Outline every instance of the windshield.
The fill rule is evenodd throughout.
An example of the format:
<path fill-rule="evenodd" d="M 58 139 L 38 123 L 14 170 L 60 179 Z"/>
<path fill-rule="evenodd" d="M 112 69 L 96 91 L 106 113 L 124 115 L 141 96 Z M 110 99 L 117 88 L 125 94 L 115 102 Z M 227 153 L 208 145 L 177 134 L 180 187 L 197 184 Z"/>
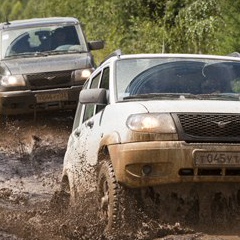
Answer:
<path fill-rule="evenodd" d="M 43 52 L 50 54 L 57 54 L 57 52 L 66 53 L 79 52 L 86 51 L 87 49 L 83 35 L 81 30 L 78 25 L 63 26 L 55 25 L 56 26 L 50 25 L 52 26 L 36 27 L 32 28 L 10 29 L 3 31 L 2 36 L 2 50 L 1 54 L 2 59 L 4 58 L 36 55 Z"/>
<path fill-rule="evenodd" d="M 123 59 L 119 60 L 116 64 L 117 92 L 118 100 L 134 99 L 139 98 L 155 98 L 159 97 L 166 98 L 181 98 L 185 97 L 190 98 L 192 97 L 200 99 L 208 98 L 219 99 L 226 98 L 239 100 L 240 88 L 240 62 L 223 60 L 182 58 L 162 58 Z"/>

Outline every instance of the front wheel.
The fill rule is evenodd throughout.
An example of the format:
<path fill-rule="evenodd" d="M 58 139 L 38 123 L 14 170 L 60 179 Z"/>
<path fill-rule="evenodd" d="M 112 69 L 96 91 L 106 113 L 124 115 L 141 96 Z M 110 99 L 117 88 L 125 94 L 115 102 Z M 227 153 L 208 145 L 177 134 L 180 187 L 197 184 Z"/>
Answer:
<path fill-rule="evenodd" d="M 106 160 L 101 163 L 100 170 L 98 176 L 98 198 L 100 213 L 101 220 L 103 220 L 106 227 L 105 231 L 109 233 L 113 232 L 120 232 L 121 234 L 122 229 L 124 232 L 133 231 L 133 229 L 137 229 L 138 223 L 140 219 L 139 210 L 139 197 L 140 191 L 137 189 L 133 189 L 127 188 L 121 185 L 117 182 L 111 162 Z"/>
<path fill-rule="evenodd" d="M 115 177 L 114 171 L 111 163 L 106 161 L 104 161 L 101 165 L 98 177 L 98 199 L 100 211 L 100 216 L 101 220 L 103 220 L 106 227 L 106 231 L 110 231 L 114 229 L 119 219 L 119 198 L 118 200 L 119 187 Z"/>

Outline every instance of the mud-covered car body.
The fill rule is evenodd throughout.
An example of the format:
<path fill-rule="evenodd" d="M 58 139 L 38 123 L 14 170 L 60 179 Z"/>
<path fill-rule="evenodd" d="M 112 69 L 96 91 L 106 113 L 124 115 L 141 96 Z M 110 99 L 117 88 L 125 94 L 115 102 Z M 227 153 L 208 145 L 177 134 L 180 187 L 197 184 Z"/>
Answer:
<path fill-rule="evenodd" d="M 200 181 L 231 181 L 240 180 L 240 107 L 239 99 L 240 89 L 240 59 L 236 58 L 195 55 L 124 55 L 117 57 L 113 57 L 101 65 L 93 74 L 80 95 L 80 100 L 72 134 L 71 134 L 65 159 L 71 159 L 75 161 L 73 151 L 77 151 L 81 157 L 93 164 L 98 164 L 102 159 L 102 155 L 109 154 L 115 173 L 117 181 L 132 187 L 141 187 L 173 182 Z M 209 86 L 209 91 L 202 89 L 205 81 L 208 81 L 207 71 L 220 80 L 223 85 L 221 91 L 210 89 L 218 86 Z M 72 144 L 79 146 L 72 150 Z"/>
<path fill-rule="evenodd" d="M 68 182 L 71 195 L 75 195 L 88 187 L 90 183 L 96 181 L 100 192 L 100 205 L 103 211 L 108 211 L 109 227 L 113 224 L 113 220 L 117 213 L 117 189 L 121 186 L 129 188 L 142 188 L 158 186 L 165 184 L 194 183 L 240 182 L 240 59 L 236 57 L 226 57 L 202 55 L 156 54 L 123 55 L 119 54 L 106 60 L 93 73 L 81 92 L 73 128 L 64 159 L 63 178 L 64 183 Z"/>
<path fill-rule="evenodd" d="M 103 42 L 99 41 L 91 42 L 87 42 L 85 35 L 78 20 L 70 17 L 54 17 L 50 18 L 41 18 L 11 21 L 0 24 L 0 114 L 17 114 L 43 110 L 62 109 L 75 109 L 77 103 L 79 92 L 84 82 L 95 68 L 95 64 L 90 50 L 99 49 L 103 48 Z M 64 41 L 60 42 L 58 34 L 65 34 Z"/>

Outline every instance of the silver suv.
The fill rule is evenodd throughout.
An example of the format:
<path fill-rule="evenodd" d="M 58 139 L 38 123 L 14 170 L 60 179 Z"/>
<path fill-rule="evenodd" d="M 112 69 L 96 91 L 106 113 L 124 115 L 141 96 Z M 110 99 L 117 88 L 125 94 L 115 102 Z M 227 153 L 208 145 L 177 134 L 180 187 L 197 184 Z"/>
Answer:
<path fill-rule="evenodd" d="M 102 63 L 91 76 L 80 93 L 80 99 L 75 118 L 73 129 L 70 136 L 64 160 L 62 184 L 62 189 L 69 192 L 71 202 L 77 202 L 79 197 L 86 191 L 98 189 L 100 216 L 106 219 L 107 229 L 111 229 L 122 216 L 121 209 L 126 209 L 131 205 L 129 201 L 133 189 L 150 193 L 151 199 L 157 203 L 153 210 L 159 207 L 160 197 L 168 194 L 168 187 L 165 190 L 163 195 L 158 195 L 157 191 L 160 186 L 176 186 L 176 189 L 183 191 L 182 184 L 189 183 L 192 189 L 191 194 L 195 191 L 196 183 L 230 183 L 230 188 L 234 183 L 240 183 L 240 58 L 234 57 L 203 55 L 171 54 L 154 54 L 122 55 L 118 53 Z M 240 194 L 240 184 L 234 194 Z M 217 193 L 224 188 L 218 186 Z M 124 206 L 123 197 L 127 199 Z"/>
<path fill-rule="evenodd" d="M 103 41 L 99 41 L 87 42 L 79 21 L 77 19 L 69 17 L 53 17 L 51 18 L 40 18 L 7 22 L 0 24 L 0 115 L 6 115 L 49 110 L 58 109 L 76 109 L 79 93 L 85 81 L 96 67 L 90 50 L 103 49 Z"/>

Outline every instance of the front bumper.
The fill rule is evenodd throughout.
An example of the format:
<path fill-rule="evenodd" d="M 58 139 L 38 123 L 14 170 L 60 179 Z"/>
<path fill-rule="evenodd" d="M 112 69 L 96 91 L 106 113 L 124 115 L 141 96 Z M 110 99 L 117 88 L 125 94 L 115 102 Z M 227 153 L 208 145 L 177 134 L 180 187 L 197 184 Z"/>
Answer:
<path fill-rule="evenodd" d="M 27 113 L 41 111 L 53 110 L 68 109 L 75 109 L 77 105 L 79 97 L 80 89 L 81 91 L 82 86 L 73 86 L 68 88 L 59 88 L 55 89 L 43 90 L 32 91 L 30 90 L 20 91 L 0 92 L 0 114 L 7 115 L 11 115 Z M 41 99 L 38 98 L 41 94 Z"/>
<path fill-rule="evenodd" d="M 156 141 L 152 142 L 142 142 L 119 144 L 109 146 L 111 160 L 114 168 L 117 181 L 129 187 L 140 187 L 155 186 L 163 184 L 186 182 L 240 182 L 240 144 L 224 144 L 216 143 L 206 144 L 202 143 L 188 144 L 182 141 Z M 209 164 L 207 165 L 196 163 L 194 156 L 196 152 L 200 151 L 204 151 L 216 154 L 212 156 L 222 156 L 219 163 Z M 235 156 L 234 154 L 239 154 L 238 158 L 235 157 L 235 164 L 228 163 L 231 153 Z M 227 157 L 222 157 L 227 152 Z M 225 162 L 221 161 L 225 159 Z"/>

